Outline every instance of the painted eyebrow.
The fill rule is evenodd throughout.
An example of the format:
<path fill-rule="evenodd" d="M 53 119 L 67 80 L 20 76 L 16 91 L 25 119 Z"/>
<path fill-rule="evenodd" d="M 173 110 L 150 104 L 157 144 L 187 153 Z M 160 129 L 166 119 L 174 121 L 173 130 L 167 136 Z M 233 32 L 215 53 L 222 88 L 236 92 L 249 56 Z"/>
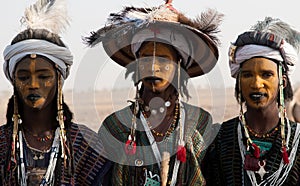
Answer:
<path fill-rule="evenodd" d="M 276 71 L 272 70 L 265 70 L 263 69 L 259 71 L 264 72 L 269 72 L 274 73 Z M 248 72 L 252 72 L 252 70 L 242 70 L 241 73 Z"/>
<path fill-rule="evenodd" d="M 266 72 L 273 73 L 276 71 L 270 70 L 262 70 L 262 72 Z"/>
<path fill-rule="evenodd" d="M 36 72 L 51 72 L 51 70 L 49 69 L 40 69 L 38 70 L 34 71 Z M 29 73 L 30 71 L 29 70 L 21 69 L 16 72 L 18 73 Z"/>
<path fill-rule="evenodd" d="M 153 57 L 153 53 L 149 54 L 146 53 L 142 56 L 139 57 Z M 166 58 L 171 56 L 164 54 L 162 54 L 158 56 L 154 56 L 157 57 L 161 57 Z"/>
<path fill-rule="evenodd" d="M 247 73 L 252 71 L 250 70 L 242 70 L 241 73 L 246 73 L 247 71 Z"/>

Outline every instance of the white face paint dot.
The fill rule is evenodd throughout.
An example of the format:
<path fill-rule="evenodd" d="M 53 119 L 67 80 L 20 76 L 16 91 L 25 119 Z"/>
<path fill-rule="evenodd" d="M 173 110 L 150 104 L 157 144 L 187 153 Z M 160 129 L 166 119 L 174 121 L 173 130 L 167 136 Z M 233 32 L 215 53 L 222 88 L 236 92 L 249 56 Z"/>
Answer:
<path fill-rule="evenodd" d="M 156 115 L 157 114 L 157 110 L 153 109 L 151 110 L 151 114 Z"/>
<path fill-rule="evenodd" d="M 170 101 L 166 101 L 165 103 L 165 107 L 169 107 L 171 104 L 171 102 Z"/>
<path fill-rule="evenodd" d="M 168 72 L 169 68 L 169 65 L 166 65 L 165 67 L 165 71 L 166 69 Z"/>

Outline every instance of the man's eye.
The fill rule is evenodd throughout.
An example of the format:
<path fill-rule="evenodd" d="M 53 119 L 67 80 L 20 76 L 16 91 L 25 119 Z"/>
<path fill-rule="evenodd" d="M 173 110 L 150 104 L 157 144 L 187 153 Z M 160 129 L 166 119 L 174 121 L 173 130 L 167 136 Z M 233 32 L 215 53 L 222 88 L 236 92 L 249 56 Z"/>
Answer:
<path fill-rule="evenodd" d="M 250 73 L 243 73 L 242 76 L 243 78 L 247 78 L 252 77 L 252 74 Z"/>
<path fill-rule="evenodd" d="M 265 72 L 267 73 L 263 73 L 263 77 L 265 78 L 268 78 L 273 76 L 273 74 L 269 72 Z"/>
<path fill-rule="evenodd" d="M 170 59 L 164 58 L 158 58 L 159 60 L 159 62 L 164 63 L 170 62 Z"/>
<path fill-rule="evenodd" d="M 39 78 L 42 79 L 47 79 L 53 77 L 49 75 L 40 75 Z"/>
<path fill-rule="evenodd" d="M 18 76 L 17 78 L 21 81 L 25 81 L 29 79 L 29 76 Z"/>

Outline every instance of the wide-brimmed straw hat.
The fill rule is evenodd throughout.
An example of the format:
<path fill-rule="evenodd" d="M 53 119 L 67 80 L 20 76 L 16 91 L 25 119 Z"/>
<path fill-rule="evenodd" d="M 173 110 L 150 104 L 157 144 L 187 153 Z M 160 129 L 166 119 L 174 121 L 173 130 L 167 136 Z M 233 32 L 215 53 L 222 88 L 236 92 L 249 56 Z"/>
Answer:
<path fill-rule="evenodd" d="M 213 9 L 209 9 L 196 18 L 191 19 L 174 9 L 170 3 L 167 3 L 158 7 L 146 8 L 125 7 L 120 13 L 111 13 L 105 26 L 94 33 L 92 31 L 90 36 L 84 38 L 86 44 L 92 47 L 101 42 L 106 52 L 115 62 L 124 67 L 136 60 L 139 48 L 144 41 L 156 41 L 165 43 L 173 46 L 179 53 L 183 60 L 183 67 L 191 78 L 202 75 L 209 72 L 216 64 L 219 56 L 218 47 L 219 41 L 215 34 L 219 32 L 218 27 L 222 19 L 223 15 Z"/>

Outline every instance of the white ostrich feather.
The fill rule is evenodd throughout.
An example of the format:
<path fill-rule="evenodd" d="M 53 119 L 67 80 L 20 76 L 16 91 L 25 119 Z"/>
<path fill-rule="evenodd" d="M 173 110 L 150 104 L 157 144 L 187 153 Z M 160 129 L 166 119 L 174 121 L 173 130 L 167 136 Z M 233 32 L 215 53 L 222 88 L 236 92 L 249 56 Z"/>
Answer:
<path fill-rule="evenodd" d="M 21 21 L 27 28 L 36 29 L 46 29 L 53 33 L 58 34 L 60 34 L 64 32 L 66 28 L 69 24 L 69 18 L 67 14 L 67 11 L 66 0 L 38 0 L 35 4 L 31 5 L 27 8 L 25 10 L 24 16 Z"/>

